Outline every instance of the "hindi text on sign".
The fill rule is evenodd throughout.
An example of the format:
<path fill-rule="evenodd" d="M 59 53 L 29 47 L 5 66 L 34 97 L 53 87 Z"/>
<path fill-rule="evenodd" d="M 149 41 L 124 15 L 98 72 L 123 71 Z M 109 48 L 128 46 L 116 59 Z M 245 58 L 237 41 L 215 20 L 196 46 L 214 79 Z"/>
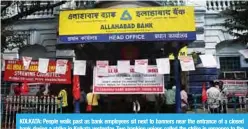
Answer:
<path fill-rule="evenodd" d="M 79 10 L 71 10 L 61 11 L 59 20 L 64 22 L 59 22 L 59 37 L 60 43 L 75 43 L 98 42 L 109 42 L 116 41 L 120 42 L 140 40 L 140 41 L 177 40 L 196 40 L 196 30 L 194 14 L 194 8 L 187 6 L 179 6 L 177 7 L 155 7 L 135 8 L 101 9 Z M 137 36 L 133 37 L 128 35 L 144 35 L 142 36 Z M 163 35 L 159 36 L 156 34 L 166 34 L 166 36 Z M 119 37 L 114 35 L 119 35 L 120 39 Z M 70 26 L 68 29 L 68 24 Z"/>

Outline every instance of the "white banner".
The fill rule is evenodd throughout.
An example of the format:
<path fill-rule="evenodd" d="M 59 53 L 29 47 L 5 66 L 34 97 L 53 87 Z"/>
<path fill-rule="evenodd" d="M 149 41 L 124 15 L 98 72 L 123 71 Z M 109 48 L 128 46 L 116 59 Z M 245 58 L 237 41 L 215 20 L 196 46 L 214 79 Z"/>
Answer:
<path fill-rule="evenodd" d="M 199 56 L 202 62 L 203 66 L 203 67 L 210 68 L 216 68 L 217 67 L 217 63 L 216 58 L 212 55 L 201 55 Z"/>
<path fill-rule="evenodd" d="M 182 71 L 194 71 L 195 69 L 194 61 L 193 60 L 192 56 L 183 56 L 179 57 L 179 58 Z"/>
<path fill-rule="evenodd" d="M 248 92 L 248 80 L 221 80 L 219 81 L 223 81 L 224 85 L 223 83 L 223 89 L 225 88 L 226 91 L 228 95 L 233 95 L 233 94 L 237 96 L 245 96 Z"/>
<path fill-rule="evenodd" d="M 43 73 L 47 73 L 48 69 L 49 61 L 49 59 L 41 58 L 39 58 L 38 65 L 38 72 Z"/>
<path fill-rule="evenodd" d="M 135 73 L 134 70 L 134 66 L 130 66 L 130 73 L 128 74 L 119 74 L 118 71 L 117 66 L 109 66 L 108 72 L 108 76 L 104 76 L 104 77 L 98 75 L 96 71 L 96 68 L 94 68 L 93 88 L 93 92 L 97 94 L 163 94 L 164 92 L 164 76 L 160 74 L 158 74 L 158 70 L 156 66 L 148 66 L 147 74 Z"/>
<path fill-rule="evenodd" d="M 74 62 L 74 66 L 73 75 L 86 75 L 86 61 L 84 60 L 75 60 Z"/>
<path fill-rule="evenodd" d="M 117 60 L 117 65 L 118 73 L 130 73 L 130 61 L 128 60 L 119 60 L 118 62 Z"/>
<path fill-rule="evenodd" d="M 22 57 L 23 65 L 25 70 L 28 70 L 31 62 L 32 61 L 32 57 Z"/>
<path fill-rule="evenodd" d="M 134 68 L 135 72 L 139 73 L 143 73 L 146 74 L 147 72 L 148 63 L 148 59 L 141 59 L 139 60 L 135 60 L 135 67 Z"/>
<path fill-rule="evenodd" d="M 108 76 L 108 70 L 109 62 L 107 61 L 98 61 L 97 60 L 96 65 L 98 76 Z"/>
<path fill-rule="evenodd" d="M 161 74 L 170 74 L 170 63 L 169 58 L 159 58 L 157 59 L 156 60 L 157 67 L 158 69 L 158 73 Z"/>
<path fill-rule="evenodd" d="M 56 62 L 56 68 L 55 73 L 58 74 L 65 74 L 66 73 L 68 60 L 64 60 L 58 59 Z"/>

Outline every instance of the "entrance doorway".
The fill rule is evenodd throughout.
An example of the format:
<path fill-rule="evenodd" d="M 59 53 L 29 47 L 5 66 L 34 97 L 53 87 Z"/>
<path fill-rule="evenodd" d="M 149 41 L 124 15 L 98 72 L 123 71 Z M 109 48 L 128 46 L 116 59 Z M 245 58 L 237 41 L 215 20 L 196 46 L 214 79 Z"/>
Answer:
<path fill-rule="evenodd" d="M 95 43 L 93 44 L 87 44 L 79 45 L 75 50 L 77 60 L 87 60 L 87 65 L 86 76 L 81 76 L 80 79 L 81 89 L 85 91 L 86 93 L 90 92 L 90 88 L 93 83 L 93 69 L 97 60 L 105 60 L 109 61 L 109 65 L 117 65 L 117 60 L 130 60 L 130 65 L 134 65 L 134 61 L 137 59 L 149 59 L 149 65 L 156 65 L 156 58 L 166 58 L 170 56 L 168 55 L 176 50 L 172 46 L 173 42 L 168 42 L 164 43 L 160 42 L 128 42 L 126 43 L 105 43 L 102 49 L 102 44 Z M 154 97 L 145 95 L 102 95 L 99 101 L 101 109 L 100 109 L 102 113 L 133 113 L 133 101 L 138 101 L 141 107 L 140 112 L 146 113 L 165 112 L 160 108 L 164 108 L 163 103 L 163 94 Z M 164 75 L 165 88 L 175 85 L 173 67 L 174 69 L 173 60 L 170 60 L 171 74 L 169 75 Z M 186 46 L 186 42 L 180 42 L 180 47 Z M 149 103 L 149 99 L 155 99 L 154 104 Z"/>

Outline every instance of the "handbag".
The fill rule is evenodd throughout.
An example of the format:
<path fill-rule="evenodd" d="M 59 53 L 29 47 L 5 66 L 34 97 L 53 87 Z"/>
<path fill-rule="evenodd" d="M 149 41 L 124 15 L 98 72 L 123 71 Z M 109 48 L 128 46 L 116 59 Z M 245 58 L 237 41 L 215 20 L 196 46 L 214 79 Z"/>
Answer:
<path fill-rule="evenodd" d="M 92 112 L 92 106 L 94 98 L 94 94 L 92 93 L 93 94 L 92 99 L 91 105 L 88 104 L 86 110 L 88 112 Z"/>

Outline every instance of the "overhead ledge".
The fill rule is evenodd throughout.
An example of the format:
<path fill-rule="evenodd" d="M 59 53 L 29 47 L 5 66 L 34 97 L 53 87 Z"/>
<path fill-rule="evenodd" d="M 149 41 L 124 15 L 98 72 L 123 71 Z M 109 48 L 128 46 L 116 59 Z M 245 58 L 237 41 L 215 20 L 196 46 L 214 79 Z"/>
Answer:
<path fill-rule="evenodd" d="M 99 8 L 106 7 L 104 6 L 108 4 L 108 6 L 117 5 L 115 4 L 122 3 L 137 3 L 142 4 L 143 2 L 144 5 L 157 6 L 162 6 L 161 3 L 160 3 L 156 1 L 121 1 L 123 0 L 115 1 L 103 1 L 99 0 L 101 1 L 97 1 L 94 6 L 96 7 L 94 8 Z"/>

